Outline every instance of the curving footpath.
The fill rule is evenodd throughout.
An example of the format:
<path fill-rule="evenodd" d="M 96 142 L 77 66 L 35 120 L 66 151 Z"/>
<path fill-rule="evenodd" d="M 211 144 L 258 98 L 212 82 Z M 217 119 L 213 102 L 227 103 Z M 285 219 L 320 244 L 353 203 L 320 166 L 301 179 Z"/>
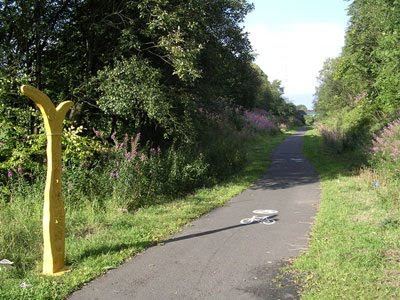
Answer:
<path fill-rule="evenodd" d="M 270 167 L 265 175 L 251 187 L 227 203 L 224 207 L 217 209 L 186 226 L 182 232 L 159 245 L 148 249 L 122 265 L 90 283 L 71 295 L 68 299 L 119 299 L 237 299 L 298 299 L 295 285 L 279 274 L 280 267 L 291 258 L 307 248 L 309 230 L 319 202 L 319 179 L 315 170 L 301 153 L 303 141 L 304 129 L 287 138 L 272 154 Z M 265 209 L 278 210 L 278 214 L 270 217 L 277 221 L 273 224 L 253 223 L 248 225 L 240 224 L 240 220 L 254 216 L 252 210 Z"/>

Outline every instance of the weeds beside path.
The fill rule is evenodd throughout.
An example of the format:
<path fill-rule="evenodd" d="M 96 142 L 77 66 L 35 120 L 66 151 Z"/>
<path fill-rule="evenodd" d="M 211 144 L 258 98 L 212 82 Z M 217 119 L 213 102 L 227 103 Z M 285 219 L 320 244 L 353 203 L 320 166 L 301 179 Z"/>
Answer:
<path fill-rule="evenodd" d="M 299 275 L 299 279 L 304 288 L 302 295 L 304 299 L 400 299 L 400 223 L 398 207 L 393 206 L 393 194 L 391 189 L 383 184 L 373 184 L 380 179 L 373 171 L 359 168 L 356 154 L 336 156 L 324 148 L 321 137 L 314 131 L 309 131 L 305 138 L 304 151 L 306 157 L 310 160 L 320 173 L 322 190 L 320 210 L 312 230 L 310 246 L 306 253 L 295 260 L 294 268 Z"/>
<path fill-rule="evenodd" d="M 164 201 L 160 200 L 158 204 L 142 208 L 131 214 L 120 210 L 108 211 L 102 211 L 95 207 L 88 206 L 85 213 L 85 218 L 91 221 L 85 220 L 85 226 L 79 231 L 72 232 L 67 230 L 67 262 L 71 267 L 71 271 L 60 277 L 46 277 L 40 276 L 40 260 L 34 270 L 25 271 L 14 268 L 0 270 L 0 299 L 63 299 L 72 291 L 88 281 L 117 266 L 126 259 L 178 231 L 185 224 L 216 207 L 223 205 L 232 197 L 246 188 L 252 183 L 266 170 L 270 151 L 286 137 L 285 133 L 274 136 L 259 136 L 253 140 L 249 150 L 249 157 L 247 165 L 241 173 L 222 184 L 208 189 L 201 189 L 186 198 Z M 26 288 L 19 287 L 22 282 L 32 285 Z M 82 215 L 83 211 L 76 211 L 71 213 Z M 18 220 L 18 222 L 33 222 L 30 220 Z M 38 231 L 31 234 L 40 234 Z M 74 224 L 74 229 L 79 225 Z M 31 251 L 39 251 L 37 248 Z M 77 221 L 76 216 L 72 216 Z M 41 220 L 32 220 L 36 222 Z"/>

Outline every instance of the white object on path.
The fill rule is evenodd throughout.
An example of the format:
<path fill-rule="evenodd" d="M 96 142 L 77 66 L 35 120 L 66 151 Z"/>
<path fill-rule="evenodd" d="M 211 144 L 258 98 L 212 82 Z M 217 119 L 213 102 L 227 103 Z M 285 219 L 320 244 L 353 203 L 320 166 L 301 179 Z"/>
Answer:
<path fill-rule="evenodd" d="M 278 211 L 276 210 L 272 210 L 266 209 L 268 210 L 257 209 L 259 210 L 253 210 L 253 213 L 256 214 L 262 214 L 265 216 L 258 216 L 254 215 L 250 218 L 241 219 L 240 224 L 244 224 L 261 223 L 265 225 L 271 225 L 275 223 L 276 221 L 273 219 L 271 219 L 272 215 L 274 215 L 278 213 Z"/>
<path fill-rule="evenodd" d="M 263 210 L 259 209 L 257 210 L 253 210 L 254 215 L 255 214 L 259 214 L 268 215 L 276 214 L 279 212 L 276 210 Z"/>
<path fill-rule="evenodd" d="M 0 265 L 8 265 L 9 266 L 14 264 L 15 263 L 7 259 L 3 259 L 0 261 Z"/>

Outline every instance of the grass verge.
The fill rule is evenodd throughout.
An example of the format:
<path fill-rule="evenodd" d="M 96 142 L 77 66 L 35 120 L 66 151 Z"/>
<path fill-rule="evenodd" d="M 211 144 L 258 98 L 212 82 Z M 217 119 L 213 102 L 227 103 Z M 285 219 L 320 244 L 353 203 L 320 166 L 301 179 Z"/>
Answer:
<path fill-rule="evenodd" d="M 40 275 L 41 269 L 41 261 L 37 259 L 37 253 L 31 257 L 27 254 L 27 259 L 36 259 L 36 267 L 32 270 L 23 270 L 23 262 L 11 268 L 1 268 L 0 273 L 0 299 L 63 299 L 70 293 L 86 282 L 121 264 L 124 260 L 179 231 L 182 226 L 212 209 L 223 205 L 232 197 L 244 190 L 250 185 L 265 171 L 269 161 L 269 154 L 288 134 L 281 134 L 274 136 L 258 136 L 253 139 L 249 149 L 249 157 L 245 168 L 239 174 L 227 181 L 212 188 L 201 189 L 182 199 L 157 199 L 156 204 L 142 208 L 134 213 L 128 213 L 121 209 L 105 210 L 97 206 L 98 201 L 86 203 L 84 208 L 77 210 L 66 210 L 67 233 L 66 242 L 67 264 L 71 267 L 71 271 L 60 277 L 48 277 Z M 28 193 L 25 202 L 20 207 L 12 206 L 0 207 L 3 215 L 9 217 L 0 222 L 24 222 L 28 223 L 35 222 L 35 232 L 30 232 L 31 235 L 40 235 L 40 215 L 41 205 L 31 203 L 36 199 L 30 200 Z M 12 210 L 29 212 L 36 217 L 35 220 L 16 220 Z M 29 248 L 29 233 L 25 235 L 27 246 Z M 21 288 L 20 283 L 29 283 L 29 287 Z M 40 248 L 31 250 L 39 252 Z M 6 208 L 11 211 L 5 213 Z"/>
<path fill-rule="evenodd" d="M 400 219 L 398 207 L 394 207 L 393 195 L 398 186 L 391 186 L 383 184 L 385 178 L 372 170 L 360 167 L 359 161 L 356 154 L 335 155 L 325 149 L 320 136 L 314 131 L 309 131 L 305 138 L 304 151 L 305 155 L 313 164 L 320 174 L 322 191 L 320 209 L 312 230 L 310 246 L 306 253 L 296 259 L 293 266 L 303 290 L 302 299 L 400 299 Z M 372 182 L 380 182 L 379 187 L 375 186 Z"/>

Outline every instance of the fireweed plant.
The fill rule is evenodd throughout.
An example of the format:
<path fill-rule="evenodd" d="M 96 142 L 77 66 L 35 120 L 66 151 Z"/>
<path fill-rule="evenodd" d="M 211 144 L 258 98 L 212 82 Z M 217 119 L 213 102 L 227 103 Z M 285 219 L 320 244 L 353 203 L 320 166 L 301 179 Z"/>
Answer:
<path fill-rule="evenodd" d="M 98 148 L 95 159 L 82 164 L 68 164 L 64 166 L 64 186 L 68 189 L 65 193 L 70 203 L 79 203 L 79 198 L 88 196 L 92 198 L 105 198 L 109 199 L 108 205 L 132 211 L 144 206 L 152 204 L 157 195 L 169 196 L 174 194 L 181 195 L 188 191 L 204 184 L 208 166 L 201 154 L 197 156 L 181 148 L 172 147 L 163 151 L 158 147 L 150 147 L 146 145 L 140 145 L 141 139 L 141 133 L 129 135 L 128 133 L 122 134 L 113 133 L 110 138 L 111 142 L 107 141 L 99 130 L 93 129 L 95 135 L 102 147 Z"/>
<path fill-rule="evenodd" d="M 267 113 L 267 112 L 260 111 L 256 112 L 249 111 L 245 111 L 244 114 L 245 120 L 248 126 L 251 127 L 255 128 L 257 130 L 265 130 L 272 133 L 276 133 L 278 130 L 277 126 L 275 125 L 273 121 L 271 121 Z"/>
<path fill-rule="evenodd" d="M 372 155 L 371 161 L 376 168 L 385 169 L 389 171 L 391 175 L 397 177 L 395 178 L 400 178 L 399 174 L 400 168 L 400 119 L 396 119 L 396 120 L 390 123 L 375 135 L 373 137 L 373 142 L 370 150 Z"/>
<path fill-rule="evenodd" d="M 338 131 L 340 130 L 336 129 L 331 130 L 329 129 L 325 126 L 321 124 L 317 124 L 317 128 L 321 135 L 325 144 L 332 150 L 337 153 L 339 153 L 343 151 L 343 135 Z"/>

